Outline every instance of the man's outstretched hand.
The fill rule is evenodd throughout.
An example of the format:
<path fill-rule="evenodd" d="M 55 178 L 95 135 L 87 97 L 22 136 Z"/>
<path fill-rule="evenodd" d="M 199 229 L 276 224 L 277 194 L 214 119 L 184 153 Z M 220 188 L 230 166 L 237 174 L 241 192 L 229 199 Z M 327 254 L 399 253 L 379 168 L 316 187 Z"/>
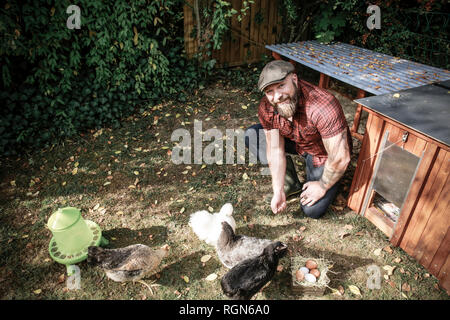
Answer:
<path fill-rule="evenodd" d="M 285 210 L 287 205 L 286 202 L 286 197 L 284 191 L 282 191 L 274 193 L 273 197 L 271 201 L 271 208 L 273 213 L 275 214 L 280 213 Z"/>

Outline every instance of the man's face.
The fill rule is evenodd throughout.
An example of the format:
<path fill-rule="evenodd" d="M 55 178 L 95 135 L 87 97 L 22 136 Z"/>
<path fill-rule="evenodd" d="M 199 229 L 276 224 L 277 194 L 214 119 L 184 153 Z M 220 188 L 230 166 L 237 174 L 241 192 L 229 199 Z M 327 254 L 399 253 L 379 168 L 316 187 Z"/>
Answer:
<path fill-rule="evenodd" d="M 295 113 L 298 103 L 298 97 L 297 78 L 297 74 L 291 73 L 281 82 L 276 83 L 269 86 L 265 88 L 264 92 L 268 100 L 277 110 L 280 115 L 287 119 L 291 118 Z"/>

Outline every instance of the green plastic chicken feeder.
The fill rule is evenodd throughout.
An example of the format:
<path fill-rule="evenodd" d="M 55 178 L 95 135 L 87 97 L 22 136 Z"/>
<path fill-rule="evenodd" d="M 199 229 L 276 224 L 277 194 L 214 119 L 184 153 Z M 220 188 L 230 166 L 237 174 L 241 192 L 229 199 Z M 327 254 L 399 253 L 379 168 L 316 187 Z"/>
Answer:
<path fill-rule="evenodd" d="M 102 236 L 102 232 L 99 226 L 94 222 L 82 219 L 80 210 L 73 207 L 60 208 L 50 216 L 47 225 L 53 235 L 49 245 L 49 252 L 51 257 L 57 262 L 66 265 L 68 275 L 72 275 L 73 269 L 71 266 L 86 259 L 88 254 L 88 247 L 93 246 L 106 245 L 110 242 Z"/>

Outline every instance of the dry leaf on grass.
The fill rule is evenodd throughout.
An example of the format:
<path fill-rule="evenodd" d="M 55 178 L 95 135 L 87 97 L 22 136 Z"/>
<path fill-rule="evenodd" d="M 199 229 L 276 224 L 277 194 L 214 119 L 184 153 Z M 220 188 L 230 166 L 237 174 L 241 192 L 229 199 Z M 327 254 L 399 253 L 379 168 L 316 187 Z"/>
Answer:
<path fill-rule="evenodd" d="M 205 255 L 201 257 L 201 262 L 204 263 L 205 263 L 211 259 L 211 255 Z"/>
<path fill-rule="evenodd" d="M 383 250 L 379 248 L 379 249 L 374 250 L 373 254 L 374 252 L 374 255 L 379 256 L 381 254 L 381 250 Z"/>
<path fill-rule="evenodd" d="M 208 281 L 212 281 L 216 280 L 218 276 L 216 275 L 218 274 L 213 273 L 209 275 L 206 277 L 207 282 Z"/>
<path fill-rule="evenodd" d="M 351 292 L 355 295 L 361 295 L 361 293 L 358 287 L 353 285 L 349 285 L 348 287 Z"/>

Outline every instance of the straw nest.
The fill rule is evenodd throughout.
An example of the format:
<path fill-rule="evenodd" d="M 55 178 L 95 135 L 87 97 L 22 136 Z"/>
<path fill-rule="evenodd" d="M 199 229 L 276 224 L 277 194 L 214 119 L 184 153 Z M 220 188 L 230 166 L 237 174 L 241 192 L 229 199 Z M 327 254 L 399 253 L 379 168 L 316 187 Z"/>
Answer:
<path fill-rule="evenodd" d="M 308 257 L 296 256 L 291 258 L 292 284 L 293 291 L 297 293 L 312 294 L 323 294 L 328 286 L 330 280 L 327 274 L 329 270 L 333 263 L 325 258 L 318 258 Z M 304 267 L 307 260 L 314 260 L 318 265 L 318 270 L 320 271 L 320 275 L 316 282 L 312 283 L 305 280 L 299 282 L 296 278 L 296 271 L 302 267 Z"/>

